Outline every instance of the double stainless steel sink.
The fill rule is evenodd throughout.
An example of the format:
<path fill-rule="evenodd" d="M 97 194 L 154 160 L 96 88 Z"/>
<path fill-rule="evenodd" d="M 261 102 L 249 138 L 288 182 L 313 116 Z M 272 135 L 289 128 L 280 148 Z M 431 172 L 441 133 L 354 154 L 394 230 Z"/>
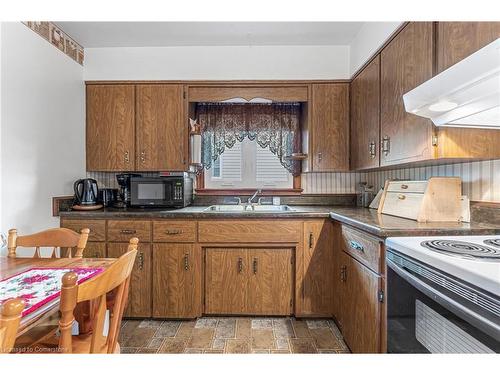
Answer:
<path fill-rule="evenodd" d="M 236 205 L 213 205 L 208 207 L 203 211 L 210 212 L 239 212 L 243 213 L 264 212 L 283 213 L 296 211 L 287 205 L 258 205 L 246 204 L 248 205 L 241 204 Z"/>

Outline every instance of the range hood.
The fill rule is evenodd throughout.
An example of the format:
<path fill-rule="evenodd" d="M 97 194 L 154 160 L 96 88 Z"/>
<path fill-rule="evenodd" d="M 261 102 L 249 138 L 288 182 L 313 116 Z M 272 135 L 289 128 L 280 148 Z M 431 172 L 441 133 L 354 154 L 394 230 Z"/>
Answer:
<path fill-rule="evenodd" d="M 500 128 L 500 38 L 476 52 L 407 93 L 403 95 L 403 99 L 406 111 L 422 117 L 430 118 L 436 126 L 472 127 L 477 128 Z"/>

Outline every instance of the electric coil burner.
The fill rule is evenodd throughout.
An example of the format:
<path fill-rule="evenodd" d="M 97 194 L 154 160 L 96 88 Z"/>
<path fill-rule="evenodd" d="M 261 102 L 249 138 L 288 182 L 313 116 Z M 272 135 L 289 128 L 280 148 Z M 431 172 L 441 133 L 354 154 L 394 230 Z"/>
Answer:
<path fill-rule="evenodd" d="M 497 247 L 500 248 L 500 239 L 489 239 L 484 241 L 484 244 L 491 246 Z"/>
<path fill-rule="evenodd" d="M 452 240 L 434 239 L 436 240 L 428 240 L 421 242 L 421 246 L 434 251 L 442 253 L 447 255 L 468 258 L 486 260 L 500 261 L 500 247 L 498 249 L 475 243 Z M 493 241 L 499 242 L 500 246 L 500 240 L 494 239 Z"/>

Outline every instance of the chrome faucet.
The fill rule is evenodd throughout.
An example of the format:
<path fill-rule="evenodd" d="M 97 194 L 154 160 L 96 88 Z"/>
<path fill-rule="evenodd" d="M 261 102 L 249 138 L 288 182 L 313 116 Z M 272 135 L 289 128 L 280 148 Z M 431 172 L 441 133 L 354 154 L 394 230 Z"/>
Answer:
<path fill-rule="evenodd" d="M 249 198 L 247 202 L 248 205 L 251 205 L 254 198 L 259 194 L 261 194 L 262 190 L 260 189 L 259 189 L 252 195 L 253 196 Z"/>

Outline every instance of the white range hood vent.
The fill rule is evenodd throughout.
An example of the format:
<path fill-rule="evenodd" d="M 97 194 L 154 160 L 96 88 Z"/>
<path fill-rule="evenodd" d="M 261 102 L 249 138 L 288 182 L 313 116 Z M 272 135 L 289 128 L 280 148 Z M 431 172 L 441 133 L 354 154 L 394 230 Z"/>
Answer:
<path fill-rule="evenodd" d="M 422 117 L 430 118 L 436 126 L 472 127 L 477 128 L 500 128 L 500 38 L 422 84 L 414 89 L 403 95 L 404 104 L 406 111 Z"/>

